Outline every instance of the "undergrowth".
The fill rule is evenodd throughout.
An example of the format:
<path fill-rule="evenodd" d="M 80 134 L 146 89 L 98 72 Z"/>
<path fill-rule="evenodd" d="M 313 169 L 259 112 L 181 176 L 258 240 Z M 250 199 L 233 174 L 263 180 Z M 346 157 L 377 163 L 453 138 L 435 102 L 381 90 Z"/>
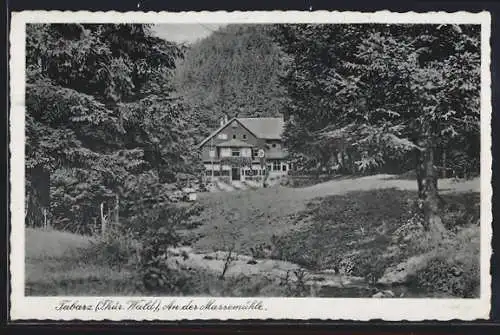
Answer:
<path fill-rule="evenodd" d="M 312 270 L 321 270 L 330 269 L 337 272 L 366 278 L 370 284 L 375 284 L 388 268 L 397 264 L 412 256 L 423 254 L 432 254 L 426 267 L 408 283 L 416 287 L 423 292 L 464 297 L 476 296 L 479 285 L 479 194 L 444 195 L 441 216 L 449 234 L 438 240 L 432 239 L 423 229 L 421 223 L 422 218 L 416 202 L 417 196 L 416 192 L 391 189 L 384 189 L 351 193 L 327 197 L 318 202 L 311 203 L 302 215 L 310 216 L 312 224 L 273 239 L 274 257 L 297 263 Z"/>

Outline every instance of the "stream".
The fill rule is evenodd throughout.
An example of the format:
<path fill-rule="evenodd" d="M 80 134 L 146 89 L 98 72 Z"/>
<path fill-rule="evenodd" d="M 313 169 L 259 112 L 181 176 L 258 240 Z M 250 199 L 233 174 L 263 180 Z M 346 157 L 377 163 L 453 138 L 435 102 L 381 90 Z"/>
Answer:
<path fill-rule="evenodd" d="M 288 276 L 291 283 L 297 280 L 294 272 L 305 272 L 304 281 L 305 287 L 309 289 L 311 296 L 326 297 L 373 297 L 378 298 L 423 296 L 417 290 L 413 290 L 401 285 L 394 287 L 378 287 L 370 285 L 364 278 L 338 273 L 332 270 L 311 271 L 291 262 L 274 259 L 255 259 L 249 255 L 233 254 L 225 275 L 226 277 L 247 276 L 262 276 L 274 280 L 279 281 Z M 220 251 L 205 253 L 197 253 L 190 247 L 178 247 L 169 249 L 168 266 L 205 270 L 218 274 L 222 273 L 228 253 Z"/>

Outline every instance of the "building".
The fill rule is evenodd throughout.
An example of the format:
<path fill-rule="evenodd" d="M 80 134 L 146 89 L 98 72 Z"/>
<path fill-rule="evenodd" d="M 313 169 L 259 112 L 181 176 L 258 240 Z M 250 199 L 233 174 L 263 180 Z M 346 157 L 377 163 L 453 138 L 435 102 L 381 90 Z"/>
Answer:
<path fill-rule="evenodd" d="M 207 180 L 221 180 L 227 182 L 250 180 L 262 180 L 266 174 L 271 178 L 286 175 L 289 169 L 289 164 L 287 160 L 287 152 L 283 145 L 282 135 L 284 128 L 284 118 L 265 117 L 263 118 L 223 118 L 220 123 L 220 127 L 201 142 L 199 147 L 205 168 L 205 175 Z"/>

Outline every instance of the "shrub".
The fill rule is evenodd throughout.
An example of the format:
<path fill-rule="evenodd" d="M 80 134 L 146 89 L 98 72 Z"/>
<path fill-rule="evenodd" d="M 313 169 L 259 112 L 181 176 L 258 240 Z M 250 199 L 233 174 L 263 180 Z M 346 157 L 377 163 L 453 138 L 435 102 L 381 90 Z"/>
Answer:
<path fill-rule="evenodd" d="M 371 252 L 364 252 L 358 255 L 352 260 L 353 264 L 353 270 L 351 273 L 352 275 L 366 278 L 369 284 L 373 284 L 382 276 L 387 265 L 387 260 L 383 258 L 378 254 Z"/>
<path fill-rule="evenodd" d="M 425 269 L 419 272 L 415 279 L 415 284 L 427 291 L 441 293 L 447 296 L 452 296 L 457 297 L 468 298 L 479 297 L 480 278 L 479 265 L 477 260 L 465 263 L 457 262 L 446 257 L 438 256 L 430 261 Z"/>
<path fill-rule="evenodd" d="M 106 264 L 106 265 L 119 270 L 124 266 L 137 264 L 139 260 L 137 256 L 138 242 L 132 235 L 117 228 L 113 227 L 105 233 L 101 235 L 96 235 L 91 241 L 91 246 L 84 251 L 84 256 L 87 262 L 92 261 L 98 264 Z"/>
<path fill-rule="evenodd" d="M 424 237 L 414 240 L 413 244 L 418 244 L 421 252 L 433 252 L 434 256 L 430 259 L 425 268 L 419 271 L 411 281 L 411 285 L 427 292 L 437 293 L 441 295 L 466 298 L 476 297 L 479 295 L 480 279 L 479 236 L 480 232 L 479 227 L 472 225 L 461 229 L 455 234 L 450 233 L 439 241 L 437 241 L 431 237 L 424 238 Z"/>
<path fill-rule="evenodd" d="M 193 214 L 192 208 L 186 207 L 179 207 L 169 204 L 164 204 L 160 206 L 151 206 L 127 221 L 122 225 L 111 225 L 105 233 L 96 237 L 88 252 L 87 259 L 92 257 L 100 262 L 112 267 L 130 266 L 137 275 L 136 282 L 138 290 L 161 293 L 177 293 L 182 291 L 187 279 L 184 273 L 167 268 L 167 252 L 169 248 L 177 245 L 181 240 L 177 232 L 178 226 L 185 226 Z"/>

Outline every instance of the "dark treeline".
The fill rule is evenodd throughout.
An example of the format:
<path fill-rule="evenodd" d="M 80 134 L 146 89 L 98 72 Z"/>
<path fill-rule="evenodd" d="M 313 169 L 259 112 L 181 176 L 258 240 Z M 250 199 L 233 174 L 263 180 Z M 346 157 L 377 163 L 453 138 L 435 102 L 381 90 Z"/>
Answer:
<path fill-rule="evenodd" d="M 172 77 L 177 60 L 182 57 L 185 51 L 182 47 L 153 36 L 148 25 L 109 25 L 51 24 L 51 25 L 27 25 L 26 151 L 27 225 L 39 226 L 49 221 L 53 227 L 87 234 L 106 217 L 110 221 L 125 223 L 139 222 L 167 202 L 168 191 L 176 181 L 179 173 L 193 173 L 198 167 L 196 157 L 190 149 L 194 143 L 197 125 L 174 90 Z"/>
<path fill-rule="evenodd" d="M 279 82 L 279 75 L 282 70 L 282 61 L 280 51 L 271 34 L 272 26 L 260 25 L 230 25 L 216 31 L 210 36 L 192 45 L 177 70 L 176 80 L 178 89 L 182 94 L 187 104 L 192 108 L 198 111 L 200 119 L 211 128 L 218 125 L 219 118 L 225 113 L 230 117 L 237 116 L 248 117 L 271 116 L 279 116 L 283 111 L 283 90 Z"/>
<path fill-rule="evenodd" d="M 340 167 L 355 172 L 382 172 L 390 164 L 415 171 L 423 211 L 428 228 L 443 230 L 440 218 L 437 185 L 437 177 L 450 175 L 448 170 L 459 171 L 466 175 L 479 172 L 480 103 L 480 27 L 472 25 L 279 25 L 272 32 L 286 56 L 286 74 L 280 78 L 287 95 L 286 111 L 291 116 L 285 135 L 289 148 L 295 158 L 296 166 L 326 170 Z"/>

